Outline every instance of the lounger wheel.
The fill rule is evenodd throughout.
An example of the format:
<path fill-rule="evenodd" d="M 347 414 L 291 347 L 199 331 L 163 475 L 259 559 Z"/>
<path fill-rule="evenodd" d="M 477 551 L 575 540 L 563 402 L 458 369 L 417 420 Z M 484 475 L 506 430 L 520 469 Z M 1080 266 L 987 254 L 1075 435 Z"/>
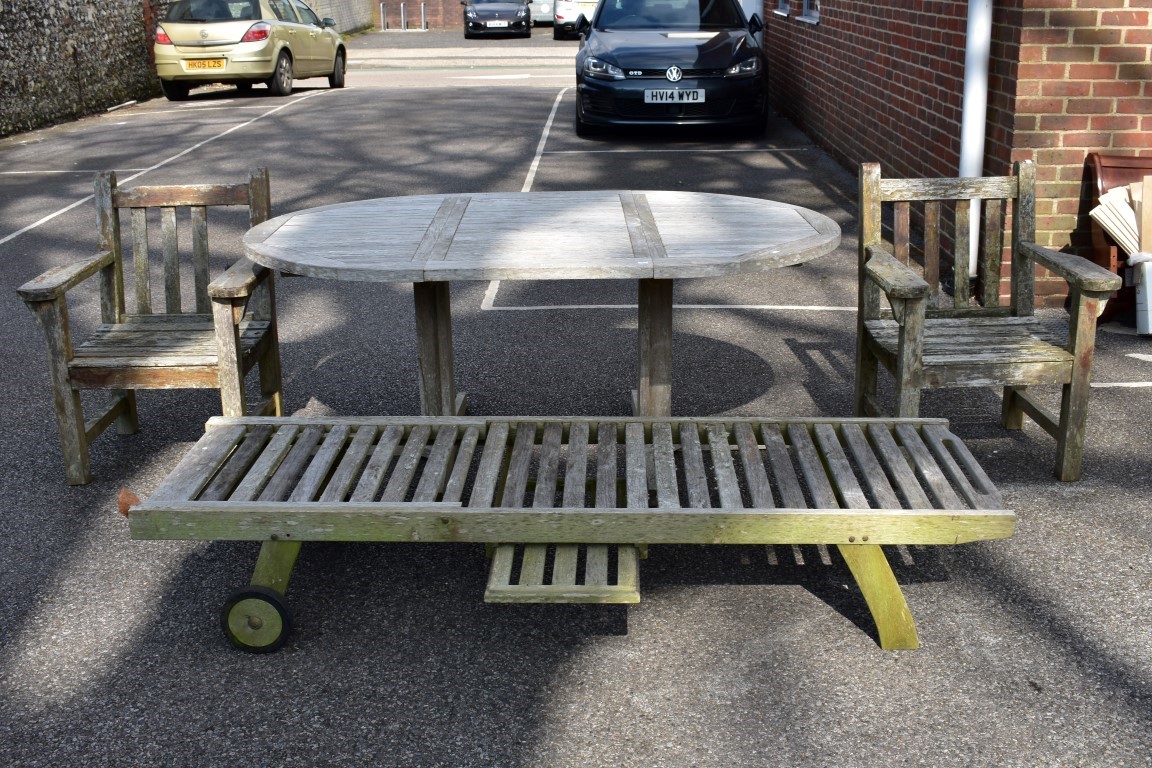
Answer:
<path fill-rule="evenodd" d="M 278 650 L 284 643 L 292 628 L 291 613 L 282 595 L 273 589 L 257 586 L 250 586 L 238 590 L 232 594 L 224 604 L 221 615 L 221 622 L 224 632 L 233 645 L 243 651 L 254 653 L 269 653 Z"/>

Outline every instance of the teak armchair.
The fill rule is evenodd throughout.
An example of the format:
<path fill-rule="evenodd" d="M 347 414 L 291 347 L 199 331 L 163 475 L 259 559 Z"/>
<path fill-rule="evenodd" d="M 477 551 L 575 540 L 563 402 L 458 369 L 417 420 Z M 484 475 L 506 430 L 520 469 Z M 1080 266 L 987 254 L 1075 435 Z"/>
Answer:
<path fill-rule="evenodd" d="M 100 173 L 94 186 L 99 235 L 98 254 L 51 270 L 17 289 L 44 330 L 67 481 L 73 485 L 90 482 L 89 444 L 115 421 L 121 434 L 134 433 L 138 427 L 135 389 L 219 388 L 224 415 L 246 416 L 245 375 L 258 364 L 262 401 L 256 413 L 281 415 L 282 407 L 280 365 L 276 324 L 273 273 L 243 257 L 210 284 L 207 212 L 213 206 L 247 206 L 251 227 L 271 217 L 269 177 L 266 169 L 255 169 L 246 183 L 224 185 L 148 186 L 119 189 L 114 172 Z M 87 282 L 96 277 L 100 290 L 101 323 L 84 342 L 74 347 L 66 295 L 74 288 Z M 80 394 L 85 389 L 112 390 L 111 402 L 99 415 L 85 421 Z M 178 211 L 186 210 L 190 228 L 190 254 L 181 244 L 177 229 Z M 160 243 L 149 246 L 149 210 L 159 209 Z M 122 215 L 131 228 L 131 259 L 126 259 L 121 240 Z M 130 312 L 125 292 L 125 273 L 131 274 L 134 302 Z M 153 296 L 153 273 L 162 276 L 161 296 Z M 161 258 L 149 258 L 153 248 Z"/>
<path fill-rule="evenodd" d="M 857 332 L 856 414 L 878 415 L 884 412 L 877 398 L 877 367 L 882 364 L 895 378 L 897 416 L 919 416 L 921 389 L 932 387 L 1004 386 L 1001 422 L 1007 429 L 1021 429 L 1025 413 L 1057 440 L 1056 476 L 1065 482 L 1080 479 L 1097 316 L 1110 293 L 1119 287 L 1120 277 L 1080 257 L 1035 245 L 1035 168 L 1031 162 L 1016 163 L 1012 176 L 944 179 L 883 179 L 878 163 L 863 164 L 860 169 L 859 298 Z M 1067 280 L 1070 293 L 1070 318 L 1066 340 L 1034 318 L 1034 275 L 1036 263 Z M 982 203 L 981 271 L 986 277 L 980 303 L 970 300 L 969 225 L 974 200 Z M 1011 203 L 1011 297 L 1008 306 L 999 306 L 999 280 L 1004 232 L 1005 205 Z M 1060 414 L 1051 413 L 1026 391 L 1030 385 L 1062 384 Z M 952 262 L 952 306 L 945 306 L 940 289 L 942 257 Z M 892 249 L 883 240 L 884 206 L 891 207 Z M 914 213 L 923 219 L 923 243 L 913 243 L 911 223 Z M 909 265 L 913 245 L 923 251 L 923 276 Z M 952 232 L 951 258 L 941 243 Z"/>

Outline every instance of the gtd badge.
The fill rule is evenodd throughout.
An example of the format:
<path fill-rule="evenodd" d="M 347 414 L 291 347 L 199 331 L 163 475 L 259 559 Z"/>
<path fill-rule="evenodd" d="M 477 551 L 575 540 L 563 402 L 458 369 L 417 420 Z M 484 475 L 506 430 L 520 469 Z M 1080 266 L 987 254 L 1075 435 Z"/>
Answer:
<path fill-rule="evenodd" d="M 666 77 L 669 82 L 677 82 L 681 80 L 683 76 L 683 72 L 678 66 L 671 66 L 666 71 Z"/>

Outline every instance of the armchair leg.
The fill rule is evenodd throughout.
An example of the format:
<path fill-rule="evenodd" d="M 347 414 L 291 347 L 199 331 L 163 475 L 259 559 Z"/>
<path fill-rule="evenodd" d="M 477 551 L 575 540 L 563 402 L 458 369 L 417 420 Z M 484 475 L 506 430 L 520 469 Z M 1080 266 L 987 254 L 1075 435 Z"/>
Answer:
<path fill-rule="evenodd" d="M 263 406 L 270 410 L 270 415 L 283 416 L 283 403 L 281 365 L 278 342 L 275 325 L 269 329 L 269 337 L 267 341 L 267 350 L 259 362 L 259 380 Z"/>
<path fill-rule="evenodd" d="M 66 392 L 57 391 L 55 406 L 62 451 L 65 467 L 66 481 L 71 485 L 82 485 L 91 482 L 92 476 L 90 468 L 88 443 L 84 418 L 78 391 L 69 388 Z"/>
<path fill-rule="evenodd" d="M 1005 387 L 1003 391 L 1001 422 L 1002 427 L 1009 430 L 1022 430 L 1025 413 L 1020 406 L 1017 396 L 1017 392 L 1022 393 L 1028 388 L 1022 386 L 1018 387 Z"/>
<path fill-rule="evenodd" d="M 855 404 L 855 415 L 860 416 L 875 416 L 873 405 L 877 398 L 878 361 L 868 348 L 866 343 L 861 342 L 858 347 L 856 371 Z"/>
<path fill-rule="evenodd" d="M 1089 384 L 1086 376 L 1082 380 L 1077 378 L 1063 387 L 1059 426 L 1057 436 L 1057 446 L 1055 474 L 1058 479 L 1065 482 L 1078 481 L 1081 476 L 1081 468 L 1084 449 L 1089 393 Z"/>
<path fill-rule="evenodd" d="M 123 401 L 123 409 L 116 422 L 118 434 L 125 435 L 135 434 L 139 428 L 139 422 L 136 399 L 136 394 L 134 390 L 113 390 L 113 401 Z"/>

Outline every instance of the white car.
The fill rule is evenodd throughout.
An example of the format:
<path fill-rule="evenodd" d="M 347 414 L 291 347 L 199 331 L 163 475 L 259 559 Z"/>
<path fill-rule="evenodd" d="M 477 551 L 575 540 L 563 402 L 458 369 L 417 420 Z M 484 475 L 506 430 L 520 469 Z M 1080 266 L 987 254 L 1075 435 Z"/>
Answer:
<path fill-rule="evenodd" d="M 559 40 L 576 35 L 577 20 L 583 15 L 590 23 L 598 4 L 598 0 L 556 0 L 554 8 L 553 33 L 554 39 Z"/>
<path fill-rule="evenodd" d="M 553 20 L 554 10 L 554 5 L 552 0 L 533 0 L 530 4 L 531 12 L 531 17 L 534 24 L 538 24 L 546 22 L 550 24 Z"/>

